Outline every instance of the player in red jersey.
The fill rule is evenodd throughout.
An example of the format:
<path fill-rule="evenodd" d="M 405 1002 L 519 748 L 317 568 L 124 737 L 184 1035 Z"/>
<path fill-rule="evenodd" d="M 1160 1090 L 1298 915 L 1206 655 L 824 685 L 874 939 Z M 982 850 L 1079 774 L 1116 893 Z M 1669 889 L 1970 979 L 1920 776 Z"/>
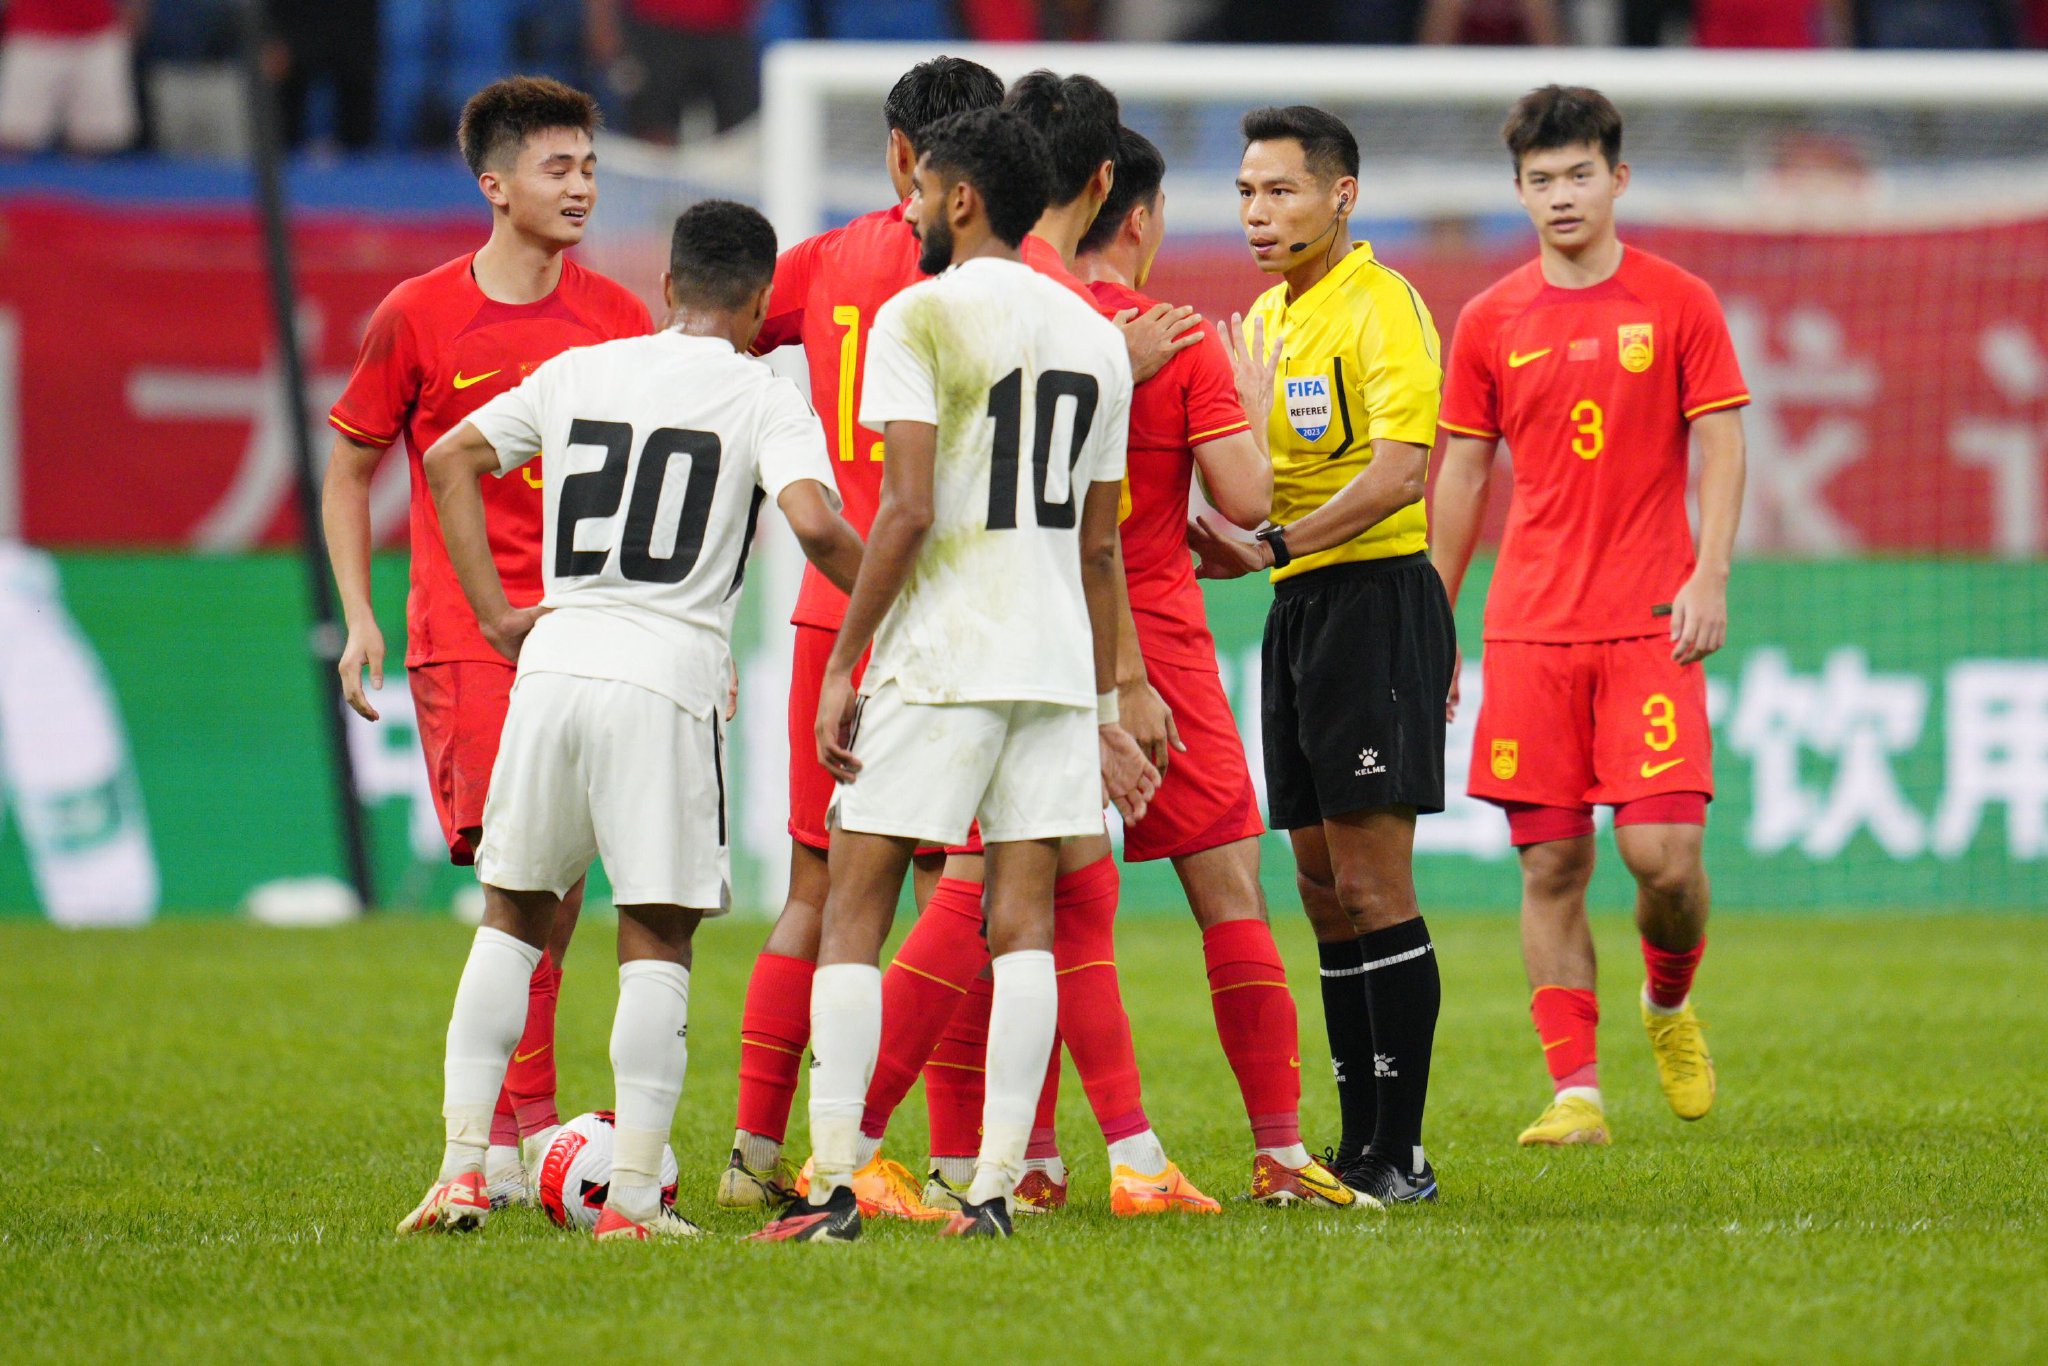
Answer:
<path fill-rule="evenodd" d="M 1272 478 L 1262 427 L 1249 423 L 1239 388 L 1270 396 L 1278 348 L 1260 365 L 1232 327 L 1179 354 L 1134 391 L 1128 445 L 1128 486 L 1120 536 L 1135 626 L 1119 680 L 1146 679 L 1170 710 L 1180 750 L 1170 755 L 1147 815 L 1125 829 L 1125 862 L 1171 858 L 1202 936 L 1217 1030 L 1246 1106 L 1255 1144 L 1251 1197 L 1263 1204 L 1349 1206 L 1353 1192 L 1302 1146 L 1299 1128 L 1300 1081 L 1296 1014 L 1259 885 L 1259 837 L 1265 831 L 1239 733 L 1221 684 L 1215 648 L 1186 542 L 1189 493 L 1197 468 L 1209 500 L 1228 520 L 1247 530 L 1261 525 L 1270 513 Z M 1079 246 L 1078 270 L 1104 309 L 1150 311 L 1156 302 L 1140 292 L 1164 236 L 1163 156 L 1148 139 L 1126 127 L 1119 134 L 1114 185 L 1103 209 Z"/>
<path fill-rule="evenodd" d="M 750 977 L 744 1008 L 737 1124 L 731 1158 L 720 1179 L 718 1202 L 731 1208 L 780 1204 L 796 1190 L 795 1174 L 781 1152 L 810 1026 L 810 993 L 826 886 L 827 811 L 834 780 L 817 761 L 813 729 L 819 686 L 847 599 L 817 575 L 806 574 L 797 604 L 789 717 L 792 860 L 788 898 Z M 876 511 L 882 471 L 881 438 L 855 420 L 868 328 L 879 305 L 919 278 L 919 246 L 901 203 L 797 244 L 783 255 L 756 352 L 801 342 L 809 363 L 815 405 L 824 421 L 847 517 L 865 534 Z M 943 56 L 920 64 L 900 78 L 883 105 L 889 129 L 886 160 L 893 187 L 904 201 L 910 196 L 921 131 L 945 115 L 1002 101 L 1001 79 L 975 63 Z M 936 849 L 920 856 L 915 873 L 921 925 L 967 924 L 986 961 L 979 934 L 981 889 L 978 859 L 969 859 L 939 878 L 945 859 Z M 978 1041 L 972 1070 L 940 1067 L 926 1082 L 939 1150 L 964 1155 L 970 1165 L 979 1145 L 980 1098 Z M 906 1171 L 875 1153 L 869 1154 L 854 1182 L 865 1215 L 930 1216 Z M 1154 368 L 1192 339 L 1182 335 L 1190 310 L 1161 308 L 1126 323 L 1135 369 Z M 945 982 L 939 990 L 977 1002 L 985 1028 L 987 979 L 975 980 L 978 965 L 965 969 L 964 985 Z M 885 1019 L 900 1019 L 923 1005 L 891 997 Z"/>
<path fill-rule="evenodd" d="M 1535 1023 L 1555 1085 L 1553 1102 L 1519 1139 L 1525 1146 L 1609 1141 L 1597 1080 L 1595 963 L 1584 898 L 1594 864 L 1592 806 L 1613 806 L 1617 848 L 1637 884 L 1636 916 L 1648 978 L 1640 1003 L 1666 1097 L 1681 1119 L 1701 1118 L 1714 1100 L 1715 1072 L 1688 994 L 1705 942 L 1709 889 L 1701 858 L 1706 807 L 1713 791 L 1703 660 L 1725 640 L 1726 592 L 1746 466 L 1739 408 L 1749 401 L 1722 312 L 1709 286 L 1676 266 L 1618 241 L 1612 209 L 1628 183 L 1619 112 L 1597 91 L 1546 86 L 1516 103 L 1505 128 L 1521 201 L 1538 231 L 1540 256 L 1483 292 L 1464 308 L 1454 339 L 1440 424 L 1451 433 L 1434 497 L 1436 562 L 1454 602 L 1480 530 L 1497 441 L 1513 450 L 1513 502 L 1486 609 L 1482 699 L 1468 790 L 1505 808 L 1523 871 L 1522 934 Z M 1697 554 L 1685 507 L 1690 439 L 1703 452 Z"/>
<path fill-rule="evenodd" d="M 380 715 L 362 688 L 365 669 L 373 690 L 382 686 L 385 646 L 371 603 L 369 486 L 386 450 L 403 435 L 411 464 L 410 565 L 406 664 L 436 807 L 454 864 L 471 865 L 515 669 L 484 640 L 454 574 L 423 479 L 421 455 L 435 440 L 544 361 L 567 348 L 651 331 L 649 311 L 629 290 L 568 260 L 563 253 L 580 241 L 596 199 L 594 135 L 600 116 L 592 98 L 550 79 L 517 77 L 488 86 L 467 102 L 460 121 L 459 146 L 492 210 L 492 235 L 480 249 L 396 286 L 372 315 L 350 381 L 328 417 L 336 431 L 323 491 L 323 525 L 349 632 L 339 669 L 348 704 L 372 722 Z M 513 1055 L 493 1125 L 486 1175 L 494 1202 L 523 1199 L 526 1169 L 556 1119 L 553 1032 L 562 961 L 581 902 L 581 885 L 567 898 L 545 957 L 533 975 L 526 1031 Z M 528 605 L 541 598 L 541 474 L 480 481 L 494 558 L 515 604 Z"/>
<path fill-rule="evenodd" d="M 991 995 L 983 969 L 990 955 L 981 931 L 982 859 L 977 845 L 950 852 L 942 883 L 884 975 L 884 1031 L 862 1122 L 864 1144 L 879 1145 L 894 1110 L 922 1068 L 931 1122 L 931 1170 L 924 1193 L 926 1203 L 956 1207 L 972 1172 L 983 1106 L 983 1069 Z M 1073 1059 L 1109 1148 L 1112 1210 L 1127 1215 L 1218 1209 L 1168 1159 L 1143 1107 L 1139 1071 L 1115 968 L 1113 932 L 1120 880 L 1106 834 L 1063 843 L 1055 892 L 1055 966 L 1060 975 L 1060 1039 Z M 1148 380 L 1204 335 L 1198 325 L 1172 344 L 1150 329 L 1155 322 L 1169 329 L 1192 312 L 1157 306 L 1145 312 L 1102 303 L 1070 269 L 1080 244 L 1113 187 L 1119 114 L 1115 95 L 1090 78 L 1039 71 L 1015 83 L 1004 99 L 1046 137 L 1053 173 L 1052 204 L 1021 245 L 1022 260 L 1064 284 L 1120 325 L 1143 319 L 1145 327 L 1127 331 L 1134 379 Z M 1013 1208 L 1028 1213 L 1064 1206 L 1068 1185 L 1053 1126 L 1060 1074 L 1055 1047 Z M 1176 748 L 1169 709 L 1145 678 L 1142 660 L 1134 653 L 1119 663 L 1120 703 L 1128 727 L 1157 765 Z M 1185 491 L 1172 504 L 1176 527 L 1185 521 Z M 1119 588 L 1127 635 L 1132 635 L 1129 600 Z"/>

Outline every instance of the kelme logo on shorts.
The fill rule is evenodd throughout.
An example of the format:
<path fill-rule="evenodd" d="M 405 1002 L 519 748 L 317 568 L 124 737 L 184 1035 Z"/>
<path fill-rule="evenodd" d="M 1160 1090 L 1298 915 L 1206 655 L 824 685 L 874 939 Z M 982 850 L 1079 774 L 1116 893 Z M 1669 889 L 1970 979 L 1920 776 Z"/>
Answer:
<path fill-rule="evenodd" d="M 1370 776 L 1385 773 L 1385 767 L 1381 762 L 1376 749 L 1368 748 L 1362 750 L 1359 756 L 1360 767 L 1355 772 L 1354 776 Z"/>
<path fill-rule="evenodd" d="M 1290 423 L 1304 441 L 1318 441 L 1329 429 L 1332 412 L 1331 392 L 1328 377 L 1319 375 L 1305 378 L 1285 380 L 1285 392 Z"/>
<path fill-rule="evenodd" d="M 1518 742 L 1514 740 L 1493 740 L 1491 747 L 1490 767 L 1494 778 L 1504 781 L 1512 779 L 1518 771 Z"/>

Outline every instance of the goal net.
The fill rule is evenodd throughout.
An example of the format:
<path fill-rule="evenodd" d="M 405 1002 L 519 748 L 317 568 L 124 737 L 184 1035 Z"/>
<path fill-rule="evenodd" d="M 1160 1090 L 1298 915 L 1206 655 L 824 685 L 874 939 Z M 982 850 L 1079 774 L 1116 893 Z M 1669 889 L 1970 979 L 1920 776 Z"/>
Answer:
<path fill-rule="evenodd" d="M 1708 665 L 1717 722 L 1717 803 L 1710 831 L 1720 897 L 1736 904 L 2048 904 L 2048 365 L 2048 58 L 2032 55 L 1093 46 L 953 47 L 1009 79 L 1037 66 L 1090 73 L 1118 92 L 1126 118 L 1165 152 L 1168 238 L 1147 291 L 1223 319 L 1267 286 L 1241 244 L 1234 181 L 1242 111 L 1259 104 L 1313 102 L 1339 113 L 1360 137 L 1363 167 L 1353 231 L 1418 286 L 1447 342 L 1465 300 L 1534 253 L 1498 130 L 1510 102 L 1549 82 L 1598 86 L 1623 109 L 1633 181 L 1620 209 L 1625 239 L 1702 275 L 1722 297 L 1755 403 L 1745 412 L 1751 474 L 1726 650 Z M 693 161 L 605 144 L 604 205 L 591 235 L 601 265 L 648 289 L 673 211 L 707 191 L 754 199 L 788 242 L 889 202 L 880 103 L 897 76 L 937 47 L 792 43 L 769 52 L 760 127 Z M 784 602 L 796 573 L 787 537 L 771 538 L 742 741 L 754 747 L 740 836 L 780 864 Z M 1512 900 L 1504 825 L 1490 808 L 1459 800 L 1418 835 L 1439 896 L 1473 903 Z M 1234 583 L 1209 597 L 1228 682 L 1255 754 L 1259 588 Z M 1449 788 L 1460 793 L 1471 740 L 1483 567 L 1461 606 L 1469 698 L 1451 738 Z M 1505 453 L 1488 540 L 1506 514 Z M 778 894 L 772 870 L 756 891 Z"/>

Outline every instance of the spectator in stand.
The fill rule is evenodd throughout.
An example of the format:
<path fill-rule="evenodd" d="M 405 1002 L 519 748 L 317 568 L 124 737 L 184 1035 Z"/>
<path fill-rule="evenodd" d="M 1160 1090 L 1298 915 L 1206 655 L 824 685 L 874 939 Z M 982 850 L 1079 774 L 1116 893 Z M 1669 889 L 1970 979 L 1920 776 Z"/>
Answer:
<path fill-rule="evenodd" d="M 1861 0 L 1856 19 L 1856 35 L 1859 45 L 1871 48 L 1900 49 L 2003 49 L 2017 46 L 2020 28 L 2020 0 Z"/>
<path fill-rule="evenodd" d="M 1694 0 L 1694 43 L 1696 47 L 1724 49 L 1798 49 L 1840 45 L 1848 39 L 1850 28 L 1849 0 Z"/>
<path fill-rule="evenodd" d="M 1427 0 L 1422 13 L 1418 37 L 1421 43 L 1495 46 L 1512 45 L 1554 46 L 1564 43 L 1563 29 L 1556 0 Z"/>
<path fill-rule="evenodd" d="M 125 151 L 135 142 L 139 128 L 133 64 L 134 37 L 146 17 L 147 0 L 7 0 L 0 40 L 0 152 L 39 152 L 57 141 L 76 153 L 107 154 Z"/>
<path fill-rule="evenodd" d="M 303 148 L 310 136 L 309 112 L 314 93 L 324 85 L 332 99 L 334 141 L 349 151 L 367 150 L 375 143 L 378 69 L 378 0 L 267 0 L 268 32 L 264 56 L 267 75 L 276 83 L 285 143 L 291 149 Z"/>
<path fill-rule="evenodd" d="M 754 115 L 760 103 L 759 57 L 752 31 L 756 0 L 585 0 L 586 41 L 592 66 L 608 74 L 611 85 L 625 100 L 624 128 L 633 136 L 662 143 L 676 143 L 685 111 L 708 101 L 717 131 L 723 133 Z"/>

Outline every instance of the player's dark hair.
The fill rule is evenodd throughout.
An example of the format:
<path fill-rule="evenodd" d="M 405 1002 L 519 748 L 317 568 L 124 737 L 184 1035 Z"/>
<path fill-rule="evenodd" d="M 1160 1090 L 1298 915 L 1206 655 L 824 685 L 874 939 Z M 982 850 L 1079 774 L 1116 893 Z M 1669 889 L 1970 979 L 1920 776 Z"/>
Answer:
<path fill-rule="evenodd" d="M 1049 157 L 1045 141 L 1023 116 L 1007 108 L 984 108 L 951 115 L 930 127 L 924 157 L 929 169 L 944 182 L 971 184 L 984 203 L 992 231 L 1009 246 L 1018 247 L 1046 209 L 1050 193 Z"/>
<path fill-rule="evenodd" d="M 1345 176 L 1357 177 L 1361 163 L 1357 140 L 1349 128 L 1333 114 L 1311 105 L 1256 108 L 1243 116 L 1240 129 L 1247 146 L 1255 142 L 1292 139 L 1301 146 L 1308 171 L 1327 184 Z"/>
<path fill-rule="evenodd" d="M 677 302 L 724 310 L 738 309 L 774 278 L 778 240 L 768 220 L 751 206 L 727 200 L 704 200 L 684 211 L 675 221 L 671 240 L 670 271 Z"/>
<path fill-rule="evenodd" d="M 1128 127 L 1121 127 L 1117 138 L 1113 186 L 1098 215 L 1080 241 L 1078 249 L 1081 253 L 1100 252 L 1113 241 L 1134 204 L 1153 205 L 1161 186 L 1165 167 L 1162 153 L 1148 138 Z"/>
<path fill-rule="evenodd" d="M 884 101 L 883 112 L 888 127 L 905 135 L 914 153 L 923 154 L 926 133 L 935 122 L 957 112 L 1000 105 L 1005 94 L 1001 79 L 990 69 L 966 59 L 941 55 L 915 65 L 899 78 Z"/>
<path fill-rule="evenodd" d="M 518 75 L 497 81 L 474 94 L 464 106 L 458 126 L 458 146 L 473 175 L 480 175 L 489 166 L 503 167 L 531 135 L 542 130 L 560 128 L 575 129 L 593 137 L 603 121 L 600 109 L 594 97 L 550 77 Z"/>
<path fill-rule="evenodd" d="M 1051 160 L 1050 204 L 1060 207 L 1071 203 L 1080 196 L 1103 162 L 1115 160 L 1121 116 L 1115 94 L 1093 78 L 1079 74 L 1063 77 L 1043 69 L 1028 73 L 1010 86 L 1003 105 L 1023 116 L 1044 140 Z"/>
<path fill-rule="evenodd" d="M 1566 87 L 1553 84 L 1530 91 L 1514 104 L 1501 131 L 1518 176 L 1523 159 L 1530 153 L 1584 144 L 1597 146 L 1611 169 L 1620 162 L 1624 121 L 1615 105 L 1599 91 L 1583 87 Z"/>

